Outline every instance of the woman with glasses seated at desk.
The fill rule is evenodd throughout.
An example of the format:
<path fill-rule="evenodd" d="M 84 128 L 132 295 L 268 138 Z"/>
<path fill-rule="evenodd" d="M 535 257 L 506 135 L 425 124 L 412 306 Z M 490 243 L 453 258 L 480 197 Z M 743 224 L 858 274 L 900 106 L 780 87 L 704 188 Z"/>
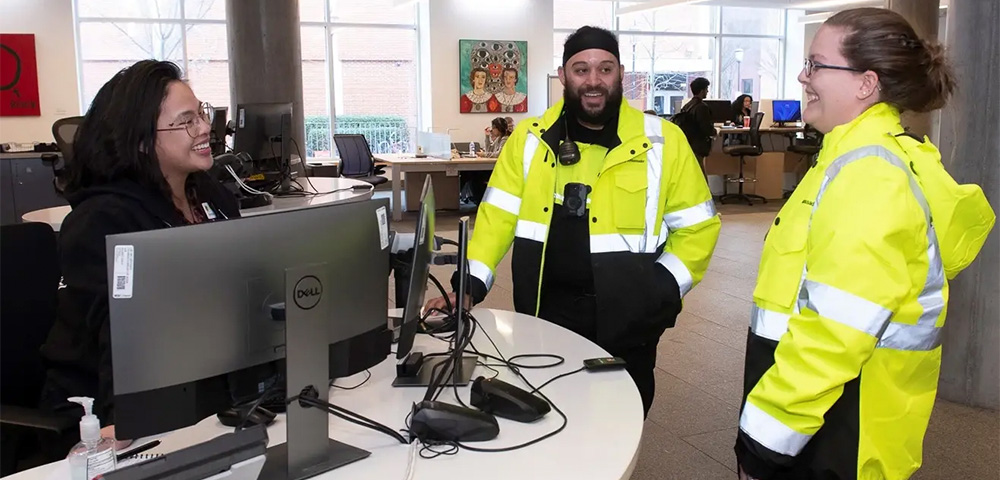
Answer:
<path fill-rule="evenodd" d="M 40 407 L 53 411 L 82 416 L 82 408 L 66 399 L 72 396 L 94 397 L 94 412 L 105 426 L 113 424 L 113 394 L 105 236 L 208 222 L 240 217 L 236 198 L 205 172 L 214 165 L 209 145 L 209 133 L 214 110 L 211 106 L 198 100 L 174 63 L 145 60 L 119 72 L 99 90 L 75 137 L 73 161 L 69 166 L 65 196 L 73 208 L 63 222 L 59 238 L 60 264 L 65 288 L 59 289 L 57 317 L 41 352 L 48 369 Z M 113 437 L 113 426 L 101 432 Z M 68 439 L 67 451 L 77 439 Z"/>

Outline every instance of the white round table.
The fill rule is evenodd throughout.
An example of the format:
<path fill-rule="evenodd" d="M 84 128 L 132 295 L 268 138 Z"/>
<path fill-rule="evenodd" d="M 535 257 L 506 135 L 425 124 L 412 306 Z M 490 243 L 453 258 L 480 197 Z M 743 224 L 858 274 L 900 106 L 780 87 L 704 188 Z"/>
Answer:
<path fill-rule="evenodd" d="M 352 190 L 353 186 L 369 186 L 370 184 L 359 180 L 341 177 L 307 177 L 297 179 L 299 184 L 308 191 L 319 194 L 314 196 L 293 196 L 273 197 L 271 205 L 240 210 L 241 216 L 252 216 L 267 213 L 272 213 L 324 205 L 343 203 L 371 198 L 373 189 L 361 190 Z M 58 232 L 64 219 L 71 212 L 71 207 L 67 205 L 31 211 L 22 216 L 22 221 L 48 223 L 54 231 Z"/>
<path fill-rule="evenodd" d="M 425 459 L 415 455 L 413 480 L 474 479 L 481 480 L 540 479 L 554 480 L 565 479 L 619 480 L 631 477 L 638 454 L 643 426 L 642 404 L 635 384 L 624 370 L 599 372 L 582 372 L 559 379 L 542 390 L 567 416 L 568 424 L 561 433 L 526 448 L 504 453 L 482 453 L 460 450 L 456 455 Z M 507 311 L 476 309 L 473 313 L 482 326 L 472 342 L 479 351 L 495 355 L 496 351 L 482 331 L 487 331 L 505 357 L 528 353 L 553 353 L 565 357 L 565 363 L 556 367 L 541 369 L 521 369 L 535 387 L 556 375 L 580 368 L 584 359 L 608 356 L 607 352 L 589 341 L 557 325 L 532 317 Z M 401 444 L 385 435 L 330 416 L 330 438 L 370 451 L 370 457 L 315 477 L 319 479 L 404 479 L 414 446 Z M 330 389 L 330 402 L 396 429 L 404 428 L 404 421 L 413 403 L 423 398 L 424 388 L 395 388 L 390 386 L 395 374 L 395 355 L 371 369 L 371 379 L 355 390 Z M 554 410 L 532 425 L 499 418 L 500 434 L 495 440 L 473 443 L 478 448 L 497 448 L 519 444 L 545 434 L 561 426 L 562 419 Z M 148 453 L 166 453 L 205 441 L 231 431 L 212 416 L 196 425 L 158 437 L 162 443 Z M 66 462 L 62 461 L 10 476 L 11 480 L 60 478 L 60 474 L 68 475 Z M 279 415 L 278 420 L 268 428 L 269 446 L 283 443 L 286 437 L 284 415 Z M 428 352 L 445 350 L 445 343 L 426 335 L 418 335 L 415 348 Z M 495 366 L 504 381 L 526 388 L 511 371 Z M 363 373 L 337 381 L 337 385 L 352 386 L 366 378 Z M 447 389 L 438 399 L 457 404 L 452 389 Z M 478 365 L 472 376 L 492 376 L 492 371 Z M 468 385 L 458 389 L 464 402 L 469 403 L 469 389 Z M 150 439 L 142 439 L 132 445 L 140 445 Z"/>

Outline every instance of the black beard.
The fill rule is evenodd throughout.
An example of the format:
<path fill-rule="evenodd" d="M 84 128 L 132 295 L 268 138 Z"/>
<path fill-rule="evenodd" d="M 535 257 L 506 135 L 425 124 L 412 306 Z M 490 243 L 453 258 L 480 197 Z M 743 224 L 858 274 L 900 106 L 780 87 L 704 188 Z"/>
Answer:
<path fill-rule="evenodd" d="M 622 84 L 619 80 L 610 91 L 601 87 L 586 89 L 581 94 L 577 94 L 577 91 L 571 88 L 564 89 L 564 105 L 568 113 L 579 121 L 593 125 L 606 125 L 618 112 L 620 108 L 622 100 Z M 605 95 L 606 101 L 603 109 L 593 114 L 588 113 L 582 106 L 582 94 L 597 91 Z"/>

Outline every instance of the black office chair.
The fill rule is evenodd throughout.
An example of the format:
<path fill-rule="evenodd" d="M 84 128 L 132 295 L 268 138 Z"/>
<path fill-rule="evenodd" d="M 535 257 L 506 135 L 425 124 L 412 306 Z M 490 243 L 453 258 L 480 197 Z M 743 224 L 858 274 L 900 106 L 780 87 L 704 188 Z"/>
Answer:
<path fill-rule="evenodd" d="M 77 131 L 84 118 L 80 116 L 61 118 L 52 124 L 52 133 L 61 154 L 61 160 L 59 155 L 50 154 L 42 155 L 42 163 L 53 169 L 53 186 L 57 193 L 62 196 L 65 186 L 65 180 L 64 175 L 67 166 L 72 160 L 74 139 Z"/>
<path fill-rule="evenodd" d="M 808 161 L 811 167 L 816 161 L 816 157 L 821 149 L 823 135 L 808 125 L 804 127 L 804 139 L 792 139 L 792 143 L 786 148 L 787 152 L 802 155 L 801 161 Z M 788 199 L 794 190 L 783 192 L 783 198 Z"/>
<path fill-rule="evenodd" d="M 0 304 L 0 383 L 4 387 L 0 391 L 0 435 L 3 444 L 0 476 L 61 459 L 72 445 L 66 446 L 66 451 L 52 454 L 50 446 L 62 440 L 76 428 L 79 418 L 66 417 L 38 410 L 46 373 L 40 350 L 55 320 L 58 288 L 60 279 L 56 237 L 51 227 L 43 223 L 24 223 L 0 226 L 0 282 L 4 286 Z"/>
<path fill-rule="evenodd" d="M 726 181 L 739 184 L 738 193 L 726 193 L 720 197 L 720 203 L 725 204 L 727 200 L 734 199 L 746 202 L 749 205 L 753 205 L 753 200 L 757 199 L 766 204 L 766 199 L 759 195 L 744 193 L 744 184 L 747 182 L 756 182 L 757 178 L 747 178 L 744 173 L 745 157 L 755 157 L 760 156 L 763 152 L 759 128 L 763 117 L 763 113 L 759 112 L 752 117 L 749 132 L 750 145 L 731 145 L 723 147 L 723 152 L 729 155 L 740 157 L 739 173 L 739 177 L 735 179 L 731 179 Z"/>
<path fill-rule="evenodd" d="M 388 178 L 378 175 L 383 173 L 381 167 L 376 168 L 370 148 L 364 136 L 359 134 L 335 134 L 334 139 L 340 157 L 340 176 L 361 180 L 376 186 L 387 182 Z"/>

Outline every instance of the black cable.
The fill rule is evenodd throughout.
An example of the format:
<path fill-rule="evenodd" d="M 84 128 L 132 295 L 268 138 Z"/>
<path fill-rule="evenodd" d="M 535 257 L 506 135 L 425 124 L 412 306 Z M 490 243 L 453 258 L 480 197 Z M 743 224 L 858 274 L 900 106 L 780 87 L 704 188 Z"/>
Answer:
<path fill-rule="evenodd" d="M 551 405 L 554 410 L 562 417 L 563 423 L 557 429 L 535 439 L 514 446 L 498 448 L 482 448 L 469 446 L 460 442 L 455 442 L 460 448 L 471 451 L 486 453 L 495 453 L 513 451 L 533 445 L 549 438 L 563 431 L 568 424 L 568 419 L 562 410 L 544 394 L 531 384 L 518 369 L 512 368 L 511 370 L 527 385 L 547 402 Z M 486 330 L 484 328 L 484 333 L 496 351 L 502 361 L 506 364 L 511 363 L 504 356 Z M 470 315 L 474 322 L 478 323 L 477 319 Z"/>
<path fill-rule="evenodd" d="M 334 384 L 334 380 L 330 380 L 330 387 L 331 387 L 343 390 L 353 390 L 358 388 L 366 384 L 372 377 L 372 375 L 369 369 L 366 369 L 365 372 L 367 376 L 364 380 L 357 384 L 349 387 L 340 386 Z"/>
<path fill-rule="evenodd" d="M 386 434 L 394 438 L 404 444 L 408 443 L 404 437 L 394 430 L 380 423 L 356 413 L 317 398 L 304 396 L 300 396 L 296 399 L 311 406 L 325 410 L 329 413 L 340 418 L 355 424 L 369 428 Z"/>
<path fill-rule="evenodd" d="M 539 386 L 534 388 L 529 394 L 533 394 L 539 391 L 543 388 L 556 380 L 584 371 L 586 367 L 581 367 L 572 371 L 557 375 L 551 378 Z"/>
<path fill-rule="evenodd" d="M 244 415 L 240 422 L 237 426 L 235 430 L 240 431 L 245 428 L 252 414 L 259 408 L 263 401 L 275 388 L 279 386 L 281 382 L 275 379 L 261 394 L 254 402 Z"/>

